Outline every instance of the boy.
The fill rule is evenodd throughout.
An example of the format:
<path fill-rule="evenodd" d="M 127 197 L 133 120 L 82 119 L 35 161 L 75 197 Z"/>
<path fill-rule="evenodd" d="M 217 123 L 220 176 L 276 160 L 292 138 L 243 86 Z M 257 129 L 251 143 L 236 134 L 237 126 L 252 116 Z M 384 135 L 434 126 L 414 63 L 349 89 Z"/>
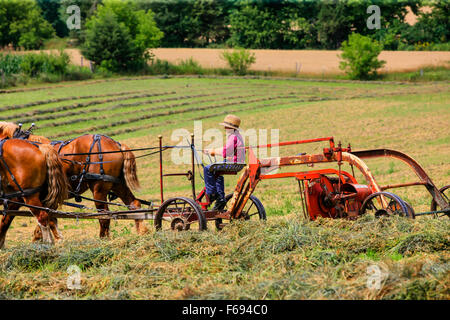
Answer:
<path fill-rule="evenodd" d="M 222 148 L 204 150 L 204 153 L 214 156 L 221 153 L 224 159 L 224 162 L 235 163 L 245 163 L 245 150 L 243 138 L 239 132 L 239 128 L 241 121 L 239 117 L 230 114 L 226 116 L 224 120 L 220 125 L 224 126 L 226 131 L 227 139 L 226 145 Z M 211 203 L 216 200 L 214 210 L 222 211 L 226 204 L 225 200 L 224 181 L 223 176 L 219 176 L 209 171 L 209 165 L 204 167 L 204 174 L 206 193 Z"/>

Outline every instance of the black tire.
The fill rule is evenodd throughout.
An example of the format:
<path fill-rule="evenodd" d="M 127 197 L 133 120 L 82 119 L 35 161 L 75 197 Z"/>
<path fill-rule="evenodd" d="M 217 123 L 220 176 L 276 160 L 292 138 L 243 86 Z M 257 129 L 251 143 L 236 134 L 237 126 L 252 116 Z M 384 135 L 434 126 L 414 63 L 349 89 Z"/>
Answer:
<path fill-rule="evenodd" d="M 408 204 L 398 196 L 392 193 L 388 192 L 378 192 L 370 195 L 365 199 L 362 206 L 360 210 L 361 215 L 365 214 L 369 212 L 374 212 L 374 215 L 377 216 L 388 215 L 386 216 L 394 215 L 398 215 L 414 219 L 415 218 L 414 211 L 410 205 Z M 380 198 L 382 196 L 387 198 L 389 202 L 386 208 L 385 208 L 378 204 L 379 208 L 374 203 L 376 200 L 376 198 Z"/>
<path fill-rule="evenodd" d="M 156 230 L 167 229 L 182 231 L 183 230 L 189 230 L 191 225 L 198 222 L 198 230 L 202 231 L 207 229 L 207 224 L 201 208 L 193 199 L 184 197 L 175 197 L 164 201 L 158 210 L 155 217 L 154 223 Z"/>
<path fill-rule="evenodd" d="M 258 215 L 259 219 L 262 220 L 266 220 L 266 212 L 264 207 L 260 200 L 255 196 L 251 195 L 243 211 L 243 219 L 248 220 L 249 220 L 254 216 Z M 223 219 L 219 218 L 215 220 L 216 229 L 219 230 L 223 230 L 223 225 L 222 220 Z M 226 204 L 230 201 L 233 196 L 233 194 L 228 194 L 225 198 Z M 256 210 L 257 211 L 251 211 L 251 210 L 254 206 Z M 225 210 L 227 210 L 227 204 L 224 209 Z"/>

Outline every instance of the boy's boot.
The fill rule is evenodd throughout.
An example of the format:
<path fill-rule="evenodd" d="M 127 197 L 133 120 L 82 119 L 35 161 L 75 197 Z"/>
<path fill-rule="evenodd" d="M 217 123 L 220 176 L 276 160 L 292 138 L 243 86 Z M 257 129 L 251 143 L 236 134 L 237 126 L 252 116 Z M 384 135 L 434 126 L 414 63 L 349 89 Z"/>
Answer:
<path fill-rule="evenodd" d="M 226 203 L 225 199 L 221 198 L 220 198 L 218 199 L 217 199 L 213 210 L 221 211 L 225 208 L 226 204 Z"/>

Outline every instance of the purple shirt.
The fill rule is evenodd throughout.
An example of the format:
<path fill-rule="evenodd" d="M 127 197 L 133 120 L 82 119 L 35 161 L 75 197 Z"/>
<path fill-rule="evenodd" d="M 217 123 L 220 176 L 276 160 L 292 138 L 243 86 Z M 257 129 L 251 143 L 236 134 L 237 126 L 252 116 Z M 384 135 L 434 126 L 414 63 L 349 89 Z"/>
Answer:
<path fill-rule="evenodd" d="M 223 149 L 223 158 L 228 162 L 241 163 L 245 163 L 245 151 L 244 142 L 242 137 L 238 130 L 234 130 L 234 132 L 227 137 L 227 141 L 225 146 Z"/>

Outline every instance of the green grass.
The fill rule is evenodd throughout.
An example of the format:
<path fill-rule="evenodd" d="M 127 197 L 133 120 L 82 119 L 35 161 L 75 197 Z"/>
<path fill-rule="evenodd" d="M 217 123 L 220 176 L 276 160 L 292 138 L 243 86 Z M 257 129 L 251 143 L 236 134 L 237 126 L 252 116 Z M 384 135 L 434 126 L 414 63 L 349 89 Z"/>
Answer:
<path fill-rule="evenodd" d="M 417 82 L 440 81 L 450 81 L 450 67 L 425 67 L 420 70 L 405 72 L 397 72 L 381 74 L 380 76 L 381 80 L 388 81 L 400 81 Z"/>
<path fill-rule="evenodd" d="M 265 204 L 268 222 L 252 221 L 232 224 L 219 233 L 210 222 L 207 232 L 155 233 L 151 222 L 146 222 L 150 232 L 143 236 L 136 236 L 133 221 L 112 221 L 110 241 L 98 240 L 98 221 L 59 220 L 60 228 L 66 239 L 52 249 L 29 243 L 36 222 L 30 218 L 16 218 L 7 236 L 6 249 L 0 252 L 0 298 L 148 299 L 449 299 L 449 219 L 418 218 L 414 221 L 399 218 L 377 219 L 368 216 L 354 221 L 325 219 L 313 222 L 304 220 L 296 181 L 292 179 L 261 181 L 254 194 Z M 159 134 L 163 134 L 163 144 L 171 145 L 181 142 L 170 139 L 174 130 L 182 128 L 192 132 L 195 120 L 201 120 L 204 131 L 218 126 L 228 112 L 241 116 L 243 129 L 278 129 L 281 141 L 333 136 L 344 144 L 351 143 L 354 150 L 384 148 L 403 151 L 418 161 L 439 188 L 449 183 L 449 91 L 447 82 L 406 84 L 383 82 L 334 82 L 295 80 L 198 77 L 181 78 L 135 77 L 126 79 L 112 78 L 105 81 L 88 81 L 19 88 L 17 92 L 0 93 L 0 116 L 13 120 L 37 121 L 36 134 L 67 139 L 87 132 L 106 134 L 132 147 L 156 146 Z M 417 179 L 407 166 L 397 161 L 383 159 L 366 162 L 380 185 L 413 181 Z M 138 174 L 143 188 L 135 195 L 148 199 L 159 199 L 159 169 L 157 156 L 138 159 Z M 429 210 L 431 196 L 422 186 L 392 190 L 419 212 Z M 191 196 L 190 183 L 183 176 L 165 179 L 165 197 Z M 382 290 L 374 291 L 367 288 L 367 268 L 374 264 L 380 265 L 390 275 L 384 280 Z M 82 270 L 82 291 L 73 291 L 66 289 L 67 267 L 76 263 Z M 279 155 L 292 155 L 301 152 L 320 153 L 325 144 L 282 147 Z M 165 172 L 188 171 L 189 165 L 174 165 L 169 151 L 163 154 Z M 232 192 L 238 176 L 226 176 L 225 183 L 227 193 Z M 328 164 L 282 170 L 312 170 L 337 166 Z M 197 171 L 196 190 L 201 190 L 203 183 Z M 364 183 L 363 177 L 356 171 L 357 181 Z M 342 169 L 352 172 L 346 164 Z"/>

